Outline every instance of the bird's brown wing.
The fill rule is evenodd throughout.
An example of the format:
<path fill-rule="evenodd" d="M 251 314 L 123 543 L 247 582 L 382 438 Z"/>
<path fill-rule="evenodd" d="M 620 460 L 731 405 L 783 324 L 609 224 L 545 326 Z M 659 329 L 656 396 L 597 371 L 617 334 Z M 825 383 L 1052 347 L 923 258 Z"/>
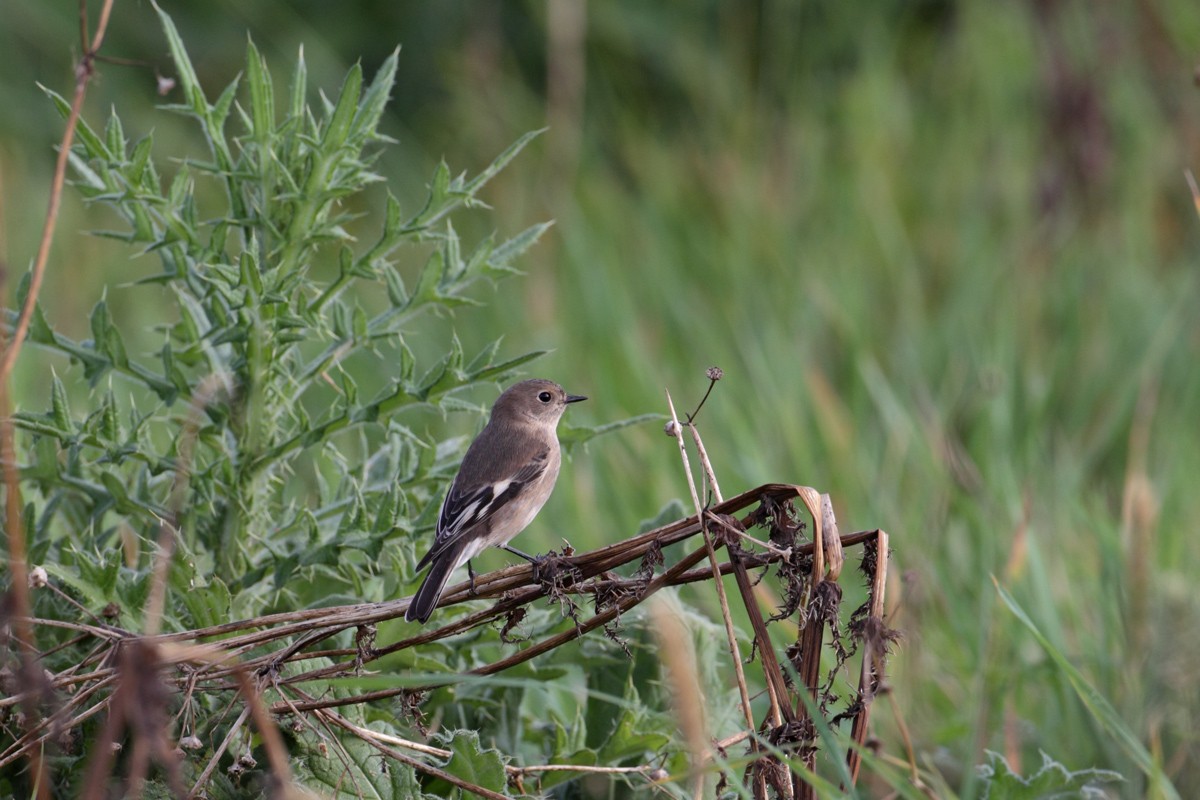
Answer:
<path fill-rule="evenodd" d="M 443 503 L 439 516 L 435 540 L 430 550 L 417 566 L 418 572 L 452 546 L 464 535 L 486 523 L 501 508 L 517 499 L 534 482 L 545 473 L 549 461 L 550 449 L 547 447 L 513 474 L 511 478 L 481 485 L 464 485 L 461 473 L 454 481 Z"/>

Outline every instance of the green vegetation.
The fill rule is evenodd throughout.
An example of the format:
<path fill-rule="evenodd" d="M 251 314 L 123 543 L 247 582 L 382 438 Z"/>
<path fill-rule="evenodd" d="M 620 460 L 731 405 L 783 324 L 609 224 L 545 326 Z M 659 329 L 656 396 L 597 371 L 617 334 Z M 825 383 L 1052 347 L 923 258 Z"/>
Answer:
<path fill-rule="evenodd" d="M 704 409 L 705 440 L 727 495 L 772 480 L 807 484 L 832 493 L 843 529 L 885 527 L 895 549 L 892 624 L 904 632 L 890 681 L 924 780 L 944 796 L 978 796 L 980 763 L 1005 776 L 1041 775 L 1041 751 L 1066 768 L 1062 786 L 1095 767 L 1124 777 L 1106 788 L 1130 797 L 1192 795 L 1200 784 L 1200 601 L 1193 590 L 1200 475 L 1196 217 L 1182 174 L 1195 164 L 1199 96 L 1190 81 L 1200 8 L 1182 0 L 1120 5 L 951 2 L 682 4 L 590 3 L 583 51 L 573 50 L 570 20 L 548 20 L 546 7 L 452 3 L 329 20 L 265 0 L 211 16 L 184 2 L 173 12 L 206 87 L 227 84 L 242 66 L 247 29 L 277 74 L 303 41 L 310 82 L 330 98 L 313 120 L 336 117 L 339 82 L 359 56 L 374 76 L 399 41 L 396 89 L 378 131 L 399 140 L 358 176 L 385 176 L 406 210 L 422 207 L 421 185 L 442 157 L 475 175 L 527 131 L 551 128 L 478 194 L 495 210 L 456 213 L 453 230 L 467 243 L 553 218 L 556 225 L 517 264 L 528 276 L 470 292 L 485 304 L 425 318 L 407 347 L 415 364 L 433 366 L 456 339 L 469 355 L 504 337 L 488 363 L 553 350 L 529 368 L 593 398 L 575 425 L 664 411 L 664 386 L 685 406 L 703 390 L 703 368 L 718 363 L 727 374 Z M 26 348 L 14 377 L 14 405 L 99 451 L 135 445 L 166 459 L 207 359 L 251 345 L 233 340 L 205 352 L 182 325 L 163 332 L 162 305 L 249 292 L 239 259 L 201 285 L 178 273 L 162 286 L 124 287 L 163 274 L 161 248 L 131 262 L 127 245 L 78 236 L 76 230 L 117 227 L 112 218 L 68 200 L 42 301 L 49 326 L 72 341 L 108 341 L 111 319 L 123 337 L 88 374 L 46 348 Z M 421 528 L 475 416 L 417 412 L 402 431 L 339 434 L 306 479 L 325 505 L 350 498 L 357 517 L 368 557 L 335 571 L 286 559 L 305 539 L 262 542 L 225 528 L 231 548 L 198 570 L 237 587 L 229 601 L 271 606 L 396 597 L 411 587 L 411 537 L 374 526 L 384 512 L 404 530 Z M 1 83 L 0 152 L 9 274 L 20 273 L 34 250 L 56 120 L 32 81 L 62 89 L 74 10 L 27 2 L 0 34 Z M 565 536 L 578 550 L 627 537 L 668 501 L 686 494 L 673 443 L 645 425 L 573 449 L 554 498 L 518 546 L 545 551 Z M 265 453 L 297 430 L 377 397 L 405 375 L 400 346 L 373 348 L 355 332 L 397 298 L 345 291 L 345 311 L 302 320 L 316 338 L 288 346 L 295 359 L 230 359 L 229 369 L 288 369 L 264 380 L 291 384 L 309 346 L 349 336 L 364 345 L 350 386 L 316 386 L 320 401 L 261 411 L 282 427 L 254 430 L 233 414 L 223 421 L 241 452 Z M 140 157 L 133 144 L 154 129 L 154 153 L 189 154 L 194 177 L 214 158 L 184 119 L 153 112 L 149 74 L 104 64 L 85 116 L 97 129 L 95 146 Z M 657 744 L 590 739 L 618 722 L 606 716 L 568 743 L 535 738 L 530 684 L 498 688 L 467 710 L 440 696 L 450 728 L 483 728 L 503 753 L 588 752 L 616 758 Z M 334 254 L 310 279 L 337 284 L 339 243 L 354 235 L 359 256 L 379 237 L 386 192 L 374 186 L 289 243 Z M 624 663 L 600 640 L 528 669 L 565 719 L 603 713 L 578 702 L 586 665 Z M 94 569 L 127 577 L 117 532 L 82 526 L 55 539 L 61 577 Z M 96 491 L 136 522 L 144 576 L 149 520 L 134 473 L 156 474 L 151 456 L 119 469 L 96 457 Z M 226 215 L 230 246 L 259 266 L 276 245 L 245 234 L 218 181 L 197 179 L 197 223 Z M 107 54 L 151 58 L 166 51 L 145 9 L 118 6 Z M 638 720 L 641 733 L 671 729 L 642 649 L 621 675 L 662 715 Z M 164 340 L 184 378 L 165 387 L 117 376 L 122 352 L 168 376 Z M 408 485 L 385 486 L 411 436 L 437 448 Z M 905 760 L 902 733 L 886 700 L 872 715 L 885 755 Z M 132 414 L 174 393 L 169 425 L 139 439 Z M 452 229 L 406 254 L 408 283 Z M 302 507 L 279 484 L 264 481 L 265 510 Z M 870 788 L 904 782 L 904 769 L 879 760 Z M 680 591 L 690 606 L 718 618 L 710 590 Z M 476 410 L 495 395 L 483 388 L 449 396 Z M 289 80 L 274 85 L 278 118 L 286 118 Z M 738 724 L 723 708 L 712 720 L 718 737 Z M 155 227 L 168 253 L 193 246 Z M 110 104 L 124 123 L 114 134 L 100 128 Z M 697 613 L 698 641 L 720 637 Z"/>

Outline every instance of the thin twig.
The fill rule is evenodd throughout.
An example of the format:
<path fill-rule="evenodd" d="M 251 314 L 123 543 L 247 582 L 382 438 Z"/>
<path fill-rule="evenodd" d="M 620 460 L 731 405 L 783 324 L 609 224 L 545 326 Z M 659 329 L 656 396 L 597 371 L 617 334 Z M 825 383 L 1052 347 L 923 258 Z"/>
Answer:
<path fill-rule="evenodd" d="M 105 0 L 92 42 L 88 43 L 85 3 L 80 2 L 82 57 L 76 69 L 74 95 L 58 153 L 43 230 L 27 293 L 11 337 L 6 341 L 0 336 L 0 458 L 3 462 L 6 503 L 5 523 L 12 580 L 11 592 L 14 621 L 13 632 L 19 643 L 19 682 L 26 698 L 26 726 L 34 726 L 37 720 L 38 698 L 33 689 L 40 677 L 35 661 L 32 631 L 28 619 L 30 612 L 24 526 L 21 517 L 22 506 L 16 466 L 14 437 L 10 412 L 9 379 L 29 328 L 46 269 L 57 221 L 70 151 L 93 69 L 92 63 L 104 39 L 113 0 Z M 51 782 L 41 748 L 29 749 L 31 771 L 38 798 L 50 798 Z"/>
<path fill-rule="evenodd" d="M 507 800 L 508 796 L 471 783 L 442 769 L 430 765 L 386 745 L 374 738 L 364 738 L 363 740 L 382 753 L 414 769 L 445 781 L 466 791 L 491 800 Z M 354 734 L 356 726 L 340 715 L 327 709 L 321 709 L 316 713 L 321 717 Z"/>
<path fill-rule="evenodd" d="M 704 540 L 705 550 L 709 560 L 722 613 L 728 644 L 738 686 L 743 713 L 748 728 L 754 728 L 755 724 L 741 658 L 730 611 L 714 548 L 704 519 L 704 511 L 692 475 L 678 417 L 668 390 L 666 396 L 671 415 L 674 433 L 678 443 L 682 462 L 697 516 L 701 523 L 701 532 Z"/>
<path fill-rule="evenodd" d="M 90 47 L 87 42 L 85 6 L 81 2 L 83 55 L 75 71 L 75 89 L 63 136 L 58 151 L 48 207 L 27 293 L 10 341 L 0 360 L 0 382 L 6 385 L 29 328 L 46 269 L 59 213 L 68 161 L 89 82 L 94 74 L 94 61 L 104 39 L 114 0 L 105 0 Z"/>
<path fill-rule="evenodd" d="M 332 744 L 342 765 L 343 774 L 349 775 L 357 793 L 362 796 L 358 778 L 351 768 L 353 760 L 345 747 L 335 733 L 329 721 L 321 716 L 316 716 L 319 727 L 306 715 L 295 713 L 296 718 L 300 720 L 319 738 L 322 745 Z M 276 680 L 274 687 L 284 701 L 290 703 L 291 699 L 287 693 L 288 688 L 280 686 Z"/>
<path fill-rule="evenodd" d="M 706 511 L 705 515 L 711 521 L 721 526 L 731 534 L 762 548 L 773 555 L 785 561 L 790 560 L 792 553 L 790 549 L 786 550 L 777 547 L 771 543 L 752 536 L 734 527 L 711 511 Z"/>
<path fill-rule="evenodd" d="M 769 712 L 774 725 L 781 726 L 785 719 L 790 722 L 795 719 L 787 692 L 787 687 L 760 609 L 756 600 L 747 570 L 735 548 L 728 547 L 730 561 L 734 566 L 735 579 L 754 632 L 760 660 L 768 690 Z M 689 419 L 689 427 L 704 471 L 713 493 L 720 504 L 724 500 L 712 465 L 694 419 L 694 413 Z M 757 795 L 765 797 L 766 793 L 765 771 L 759 769 L 755 775 Z M 733 526 L 710 512 L 709 517 L 715 519 L 724 527 L 740 535 L 744 535 Z M 710 389 L 722 375 L 716 367 L 710 370 Z M 757 752 L 757 742 L 752 746 Z M 719 578 L 715 582 L 721 586 Z"/>
<path fill-rule="evenodd" d="M 206 765 L 187 796 L 189 800 L 198 796 L 207 784 L 209 779 L 228 747 L 252 712 L 248 704 L 243 709 Z"/>
<path fill-rule="evenodd" d="M 889 537 L 885 531 L 879 530 L 875 546 L 876 550 L 875 568 L 871 578 L 869 612 L 863 626 L 862 657 L 857 695 L 861 707 L 853 719 L 850 738 L 859 746 L 850 748 L 846 758 L 852 786 L 856 783 L 861 765 L 862 749 L 867 736 L 871 707 L 884 677 L 883 673 L 887 642 L 885 635 L 883 615 L 889 557 L 888 548 Z"/>
<path fill-rule="evenodd" d="M 711 393 L 716 382 L 720 380 L 724 374 L 722 370 L 718 367 L 710 367 L 706 372 L 710 382 L 705 394 L 694 411 L 687 415 L 687 424 L 693 423 Z"/>
<path fill-rule="evenodd" d="M 158 544 L 151 586 L 144 617 L 144 634 L 153 637 L 159 632 L 165 603 L 167 581 L 177 533 L 177 522 L 185 504 L 194 445 L 204 412 L 218 391 L 226 387 L 229 379 L 224 375 L 212 374 L 207 376 L 200 382 L 191 399 L 188 416 L 180 435 L 176 465 L 168 502 L 169 513 L 162 518 L 159 528 Z"/>

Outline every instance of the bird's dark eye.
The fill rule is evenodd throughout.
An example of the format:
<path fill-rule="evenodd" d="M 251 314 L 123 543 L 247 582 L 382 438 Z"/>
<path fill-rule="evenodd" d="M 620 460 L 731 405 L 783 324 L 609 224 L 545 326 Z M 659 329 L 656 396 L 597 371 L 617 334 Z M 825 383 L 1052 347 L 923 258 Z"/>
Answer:
<path fill-rule="evenodd" d="M 538 399 L 544 403 L 548 403 L 552 400 L 552 396 L 550 392 L 544 391 L 538 394 Z"/>

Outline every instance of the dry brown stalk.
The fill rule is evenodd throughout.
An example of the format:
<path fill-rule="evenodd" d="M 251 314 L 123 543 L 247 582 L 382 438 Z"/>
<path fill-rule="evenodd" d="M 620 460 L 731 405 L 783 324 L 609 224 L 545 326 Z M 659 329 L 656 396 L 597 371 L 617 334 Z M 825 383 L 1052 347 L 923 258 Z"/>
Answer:
<path fill-rule="evenodd" d="M 856 783 L 861 765 L 861 748 L 865 746 L 871 707 L 884 679 L 884 661 L 887 649 L 884 620 L 884 598 L 888 567 L 888 534 L 880 529 L 874 545 L 876 554 L 870 589 L 869 611 L 864 623 L 862 660 L 857 695 L 860 709 L 853 719 L 851 738 L 856 745 L 850 749 L 847 758 L 852 782 Z"/>
<path fill-rule="evenodd" d="M 358 728 L 340 715 L 327 709 L 322 709 L 315 712 L 321 717 L 361 738 L 380 752 L 397 761 L 414 769 L 447 782 L 475 795 L 493 800 L 508 800 L 507 796 L 468 782 L 459 777 L 388 746 L 375 737 L 363 737 L 358 732 Z"/>
<path fill-rule="evenodd" d="M 727 540 L 727 548 L 743 604 L 752 626 L 766 681 L 770 718 L 776 729 L 783 724 L 785 712 L 789 721 L 795 717 L 790 712 L 790 704 L 785 702 L 781 708 L 779 697 L 786 697 L 786 688 L 762 614 L 754 597 L 753 588 L 746 569 L 740 558 L 741 547 L 736 541 Z M 716 475 L 694 419 L 700 408 L 689 417 L 689 427 L 708 483 L 718 502 L 724 501 Z M 765 798 L 767 793 L 768 770 L 777 770 L 777 761 L 754 760 L 747 771 L 752 774 L 756 798 Z M 715 582 L 718 588 L 728 632 L 732 628 L 719 568 L 714 568 Z M 740 538 L 746 535 L 737 526 L 709 512 L 707 518 L 718 523 L 723 530 L 732 532 Z M 782 792 L 786 800 L 791 800 L 790 786 L 784 782 Z M 744 685 L 744 676 L 739 662 L 737 672 L 740 685 Z M 783 553 L 767 543 L 763 543 L 771 552 Z M 758 751 L 758 741 L 752 740 L 751 751 Z M 708 395 L 716 381 L 715 377 L 710 383 Z"/>
<path fill-rule="evenodd" d="M 706 552 L 714 578 L 714 587 L 717 593 L 728 644 L 747 727 L 753 728 L 755 724 L 740 654 L 733 625 L 732 618 L 712 540 L 708 530 L 707 522 L 689 465 L 686 445 L 682 436 L 682 430 L 669 390 L 666 396 L 671 415 L 673 436 L 677 439 L 684 470 L 697 517 L 699 521 Z M 695 431 L 694 424 L 688 423 Z M 715 477 L 712 481 L 715 487 Z"/>
<path fill-rule="evenodd" d="M 24 529 L 20 513 L 22 506 L 17 478 L 14 441 L 9 402 L 9 379 L 29 328 L 47 266 L 60 207 L 68 160 L 87 89 L 94 72 L 94 62 L 105 37 L 113 0 L 104 0 L 95 31 L 89 41 L 86 2 L 80 2 L 82 56 L 75 70 L 75 89 L 59 150 L 39 247 L 30 276 L 30 283 L 10 339 L 0 338 L 0 458 L 3 462 L 6 503 L 5 524 L 12 582 L 2 616 L 13 618 L 13 635 L 18 641 L 18 659 L 17 680 L 23 698 L 25 723 L 31 728 L 37 725 L 42 692 L 41 674 L 35 662 L 36 651 L 29 618 L 30 610 Z M 41 750 L 29 749 L 30 764 L 39 798 L 50 798 L 51 784 Z"/>

